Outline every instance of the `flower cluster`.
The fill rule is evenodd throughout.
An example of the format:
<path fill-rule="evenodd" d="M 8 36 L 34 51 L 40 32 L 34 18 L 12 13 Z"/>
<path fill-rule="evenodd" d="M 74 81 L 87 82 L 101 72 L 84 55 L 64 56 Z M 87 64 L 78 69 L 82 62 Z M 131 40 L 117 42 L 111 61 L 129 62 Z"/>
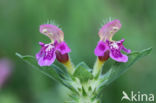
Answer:
<path fill-rule="evenodd" d="M 70 49 L 64 40 L 64 34 L 62 30 L 56 26 L 51 24 L 44 24 L 40 26 L 40 32 L 50 38 L 51 42 L 52 43 L 45 44 L 41 42 L 38 44 L 41 46 L 41 50 L 36 55 L 36 59 L 38 60 L 38 64 L 41 66 L 50 66 L 55 60 L 56 59 L 62 63 L 64 63 L 68 61 L 69 59 L 68 54 L 71 50 Z M 112 38 L 117 31 L 121 28 L 121 24 L 119 20 L 114 20 L 112 21 L 111 21 L 106 24 L 100 29 L 98 35 L 99 33 L 100 40 L 97 45 L 94 52 L 97 57 L 98 55 L 99 60 L 104 61 L 108 59 L 109 57 L 113 59 L 118 62 L 126 62 L 128 61 L 128 57 L 124 54 L 121 53 L 121 50 L 126 51 L 124 52 L 129 53 L 132 51 L 127 49 L 123 46 L 124 39 L 117 41 L 112 40 Z"/>

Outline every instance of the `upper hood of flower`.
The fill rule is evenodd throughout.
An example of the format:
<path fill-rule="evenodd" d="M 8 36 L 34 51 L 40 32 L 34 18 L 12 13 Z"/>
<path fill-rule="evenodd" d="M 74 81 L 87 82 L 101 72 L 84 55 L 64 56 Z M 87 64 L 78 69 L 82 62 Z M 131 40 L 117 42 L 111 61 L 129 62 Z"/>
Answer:
<path fill-rule="evenodd" d="M 98 36 L 99 34 L 100 40 L 104 41 L 107 40 L 111 40 L 114 34 L 121 28 L 121 24 L 119 20 L 115 19 L 115 20 L 109 22 L 103 26 L 101 28 L 99 31 Z"/>
<path fill-rule="evenodd" d="M 44 25 L 40 25 L 40 32 L 45 35 L 49 37 L 53 43 L 56 39 L 58 42 L 62 42 L 64 39 L 64 34 L 62 30 L 55 25 L 49 24 L 42 24 Z"/>

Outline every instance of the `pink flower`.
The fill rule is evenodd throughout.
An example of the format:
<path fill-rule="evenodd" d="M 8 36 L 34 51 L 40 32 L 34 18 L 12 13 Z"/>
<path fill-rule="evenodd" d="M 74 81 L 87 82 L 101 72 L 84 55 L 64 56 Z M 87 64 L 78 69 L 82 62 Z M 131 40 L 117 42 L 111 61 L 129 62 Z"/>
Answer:
<path fill-rule="evenodd" d="M 47 36 L 51 39 L 52 42 L 48 44 L 45 44 L 41 42 L 39 44 L 41 47 L 41 51 L 40 49 L 39 53 L 36 54 L 36 59 L 38 60 L 38 64 L 41 66 L 49 66 L 55 61 L 56 57 L 61 57 L 59 56 L 64 57 L 64 55 L 67 55 L 68 57 L 68 53 L 71 51 L 67 44 L 64 41 L 64 34 L 62 30 L 56 26 L 51 24 L 44 24 L 40 26 L 40 32 Z M 61 58 L 63 59 L 65 58 Z"/>
<path fill-rule="evenodd" d="M 0 88 L 1 88 L 7 79 L 11 72 L 11 64 L 9 60 L 7 59 L 0 59 Z"/>
<path fill-rule="evenodd" d="M 119 41 L 113 41 L 112 38 L 117 31 L 121 28 L 121 25 L 119 20 L 115 20 L 111 21 L 106 24 L 100 29 L 99 33 L 100 41 L 99 40 L 97 47 L 96 45 L 95 52 L 94 50 L 95 55 L 99 57 L 99 59 L 102 58 L 105 58 L 105 59 L 104 60 L 108 59 L 109 56 L 110 57 L 116 61 L 121 62 L 127 62 L 128 60 L 128 56 L 125 55 L 121 53 L 121 50 L 126 51 L 124 52 L 129 53 L 132 51 L 127 49 L 123 46 L 124 39 L 123 39 Z M 106 58 L 105 57 L 108 57 Z"/>

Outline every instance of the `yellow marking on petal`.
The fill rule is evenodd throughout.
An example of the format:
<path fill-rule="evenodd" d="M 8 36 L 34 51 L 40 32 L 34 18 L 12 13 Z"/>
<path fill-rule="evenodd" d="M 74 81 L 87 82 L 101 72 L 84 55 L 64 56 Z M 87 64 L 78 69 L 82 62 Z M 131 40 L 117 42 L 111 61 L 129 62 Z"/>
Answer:
<path fill-rule="evenodd" d="M 51 44 L 54 44 L 54 40 L 51 39 Z"/>
<path fill-rule="evenodd" d="M 113 41 L 112 40 L 113 35 L 111 35 L 109 39 L 109 41 Z"/>
<path fill-rule="evenodd" d="M 63 42 L 64 41 L 64 37 L 61 37 L 60 40 L 60 42 Z"/>

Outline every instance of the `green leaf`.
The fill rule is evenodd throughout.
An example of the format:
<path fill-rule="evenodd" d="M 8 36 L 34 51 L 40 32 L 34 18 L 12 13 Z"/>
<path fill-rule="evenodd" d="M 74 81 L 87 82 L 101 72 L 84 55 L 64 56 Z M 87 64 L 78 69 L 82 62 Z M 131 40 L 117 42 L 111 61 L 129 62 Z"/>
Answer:
<path fill-rule="evenodd" d="M 140 52 L 134 52 L 128 55 L 128 62 L 125 63 L 117 62 L 114 63 L 109 71 L 104 75 L 103 76 L 102 80 L 104 80 L 102 81 L 106 83 L 103 83 L 103 85 L 107 85 L 111 83 L 119 77 L 125 72 L 129 69 L 128 68 L 141 58 L 149 54 L 150 54 L 150 53 L 152 49 L 153 48 L 149 48 L 144 50 L 143 50 Z"/>
<path fill-rule="evenodd" d="M 81 83 L 85 83 L 86 82 L 90 79 L 93 79 L 93 74 L 92 76 L 91 70 L 84 62 L 80 62 L 82 63 L 78 64 L 74 73 L 73 76 L 79 78 L 81 82 Z"/>
<path fill-rule="evenodd" d="M 42 67 L 38 65 L 37 61 L 34 57 L 29 55 L 25 56 L 20 55 L 22 54 L 16 53 L 16 55 L 27 63 L 31 65 L 33 68 L 38 70 L 52 79 L 55 79 L 53 80 L 58 81 L 73 91 L 75 91 L 76 92 L 74 88 L 70 85 L 69 84 L 67 80 L 63 80 L 65 79 L 65 76 L 67 78 L 62 70 L 58 67 L 55 65 L 54 64 L 50 66 L 46 66 Z"/>

